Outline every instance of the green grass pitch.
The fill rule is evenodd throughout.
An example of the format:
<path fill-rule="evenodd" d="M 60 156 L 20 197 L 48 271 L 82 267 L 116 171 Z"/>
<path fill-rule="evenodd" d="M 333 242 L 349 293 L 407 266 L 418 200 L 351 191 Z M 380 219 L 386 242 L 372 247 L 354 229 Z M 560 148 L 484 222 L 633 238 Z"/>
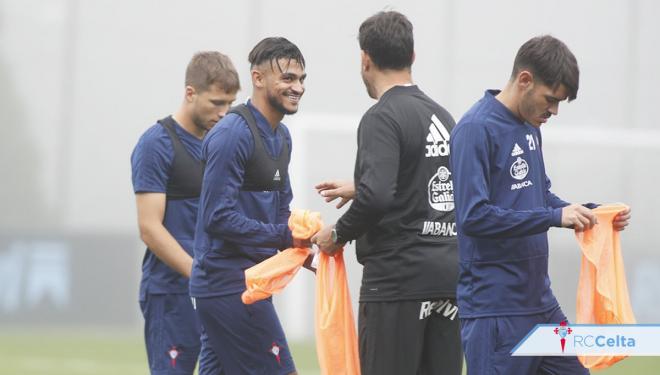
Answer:
<path fill-rule="evenodd" d="M 2 329 L 0 333 L 0 374 L 7 375 L 137 375 L 148 374 L 146 356 L 141 336 L 133 332 L 128 333 L 100 331 L 77 331 L 68 332 L 60 330 L 41 332 L 22 332 Z M 660 374 L 660 357 L 636 357 L 627 359 L 606 370 L 591 372 L 600 375 L 643 375 Z M 290 343 L 298 371 L 302 375 L 320 375 L 313 342 Z"/>

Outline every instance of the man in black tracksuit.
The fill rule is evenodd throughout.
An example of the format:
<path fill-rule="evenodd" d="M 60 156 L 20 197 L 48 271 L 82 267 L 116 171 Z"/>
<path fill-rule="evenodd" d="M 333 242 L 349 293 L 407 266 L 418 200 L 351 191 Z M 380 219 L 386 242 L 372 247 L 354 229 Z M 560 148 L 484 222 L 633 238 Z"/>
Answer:
<path fill-rule="evenodd" d="M 461 374 L 462 357 L 455 297 L 457 277 L 457 253 L 453 190 L 449 160 L 449 135 L 455 123 L 450 114 L 411 83 L 411 66 L 414 59 L 412 25 L 405 16 L 392 11 L 379 13 L 364 21 L 359 31 L 363 77 L 369 96 L 379 101 L 363 115 L 358 131 L 358 150 L 353 183 L 332 181 L 320 183 L 316 188 L 327 201 L 341 198 L 338 208 L 353 198 L 352 206 L 335 224 L 324 228 L 311 240 L 329 255 L 337 251 L 348 241 L 357 239 L 357 259 L 364 265 L 358 319 L 360 359 L 363 374 Z"/>

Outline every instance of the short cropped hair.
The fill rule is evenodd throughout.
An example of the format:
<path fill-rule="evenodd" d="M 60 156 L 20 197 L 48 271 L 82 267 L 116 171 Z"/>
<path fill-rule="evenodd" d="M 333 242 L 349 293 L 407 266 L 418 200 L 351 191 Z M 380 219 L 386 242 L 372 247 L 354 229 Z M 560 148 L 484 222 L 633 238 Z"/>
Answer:
<path fill-rule="evenodd" d="M 576 99 L 579 86 L 579 69 L 576 58 L 566 45 L 561 41 L 549 35 L 545 35 L 532 38 L 521 46 L 515 58 L 511 79 L 515 79 L 521 70 L 528 70 L 544 84 L 555 89 L 561 84 L 565 86 L 568 92 L 568 101 Z"/>
<path fill-rule="evenodd" d="M 278 60 L 285 59 L 297 61 L 301 67 L 305 68 L 305 60 L 301 52 L 297 46 L 284 37 L 269 37 L 258 42 L 248 55 L 248 61 L 252 68 L 266 62 L 270 62 L 272 68 L 273 62 L 275 62 L 281 70 L 283 69 L 278 65 Z"/>
<path fill-rule="evenodd" d="M 225 55 L 219 52 L 213 51 L 203 51 L 195 54 L 189 63 L 186 70 L 185 82 L 186 86 L 192 86 L 196 91 L 201 92 L 207 91 L 211 85 L 218 84 L 226 93 L 234 93 L 240 90 L 240 83 L 237 71 L 229 58 Z"/>
<path fill-rule="evenodd" d="M 382 11 L 370 17 L 360 25 L 358 38 L 360 47 L 371 59 L 379 69 L 403 70 L 411 67 L 414 57 L 413 27 L 410 21 L 402 14 L 395 11 Z"/>

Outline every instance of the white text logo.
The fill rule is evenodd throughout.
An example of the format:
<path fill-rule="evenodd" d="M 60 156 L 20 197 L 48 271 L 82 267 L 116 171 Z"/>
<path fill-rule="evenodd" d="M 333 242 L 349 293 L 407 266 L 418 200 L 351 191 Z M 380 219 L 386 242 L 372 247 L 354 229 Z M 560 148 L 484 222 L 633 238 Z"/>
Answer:
<path fill-rule="evenodd" d="M 511 155 L 512 156 L 518 156 L 523 154 L 524 152 L 520 146 L 516 143 L 515 144 L 512 150 Z"/>
<path fill-rule="evenodd" d="M 516 161 L 511 165 L 510 170 L 510 174 L 513 178 L 518 180 L 522 180 L 527 176 L 529 169 L 528 165 L 526 161 L 520 157 L 518 157 Z"/>
<path fill-rule="evenodd" d="M 423 225 L 422 235 L 441 236 L 446 237 L 457 236 L 456 228 L 456 224 L 453 222 L 441 222 L 425 221 Z"/>
<path fill-rule="evenodd" d="M 421 303 L 420 313 L 419 316 L 419 320 L 422 320 L 428 317 L 434 312 L 450 319 L 450 320 L 454 320 L 458 312 L 458 306 L 453 304 L 450 300 L 446 299 L 447 300 L 429 301 L 425 301 Z"/>
<path fill-rule="evenodd" d="M 454 209 L 453 183 L 450 179 L 451 172 L 446 167 L 442 166 L 438 168 L 437 172 L 430 180 L 428 184 L 428 195 L 429 203 L 435 210 L 447 212 Z"/>
<path fill-rule="evenodd" d="M 431 118 L 432 122 L 429 127 L 429 133 L 426 138 L 426 141 L 432 144 L 427 144 L 425 157 L 429 157 L 448 156 L 450 153 L 450 147 L 449 145 L 450 135 L 446 128 L 440 121 L 434 113 Z"/>

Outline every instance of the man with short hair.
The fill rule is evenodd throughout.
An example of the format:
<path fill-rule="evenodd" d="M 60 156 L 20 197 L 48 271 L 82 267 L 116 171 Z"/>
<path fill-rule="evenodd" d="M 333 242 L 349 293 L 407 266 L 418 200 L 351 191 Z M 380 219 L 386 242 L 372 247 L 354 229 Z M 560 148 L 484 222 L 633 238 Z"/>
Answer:
<path fill-rule="evenodd" d="M 192 374 L 196 365 L 200 348 L 200 327 L 188 294 L 188 280 L 191 274 L 194 229 L 202 180 L 203 166 L 200 160 L 202 139 L 209 129 L 225 115 L 240 88 L 238 74 L 229 58 L 218 52 L 201 52 L 194 55 L 187 67 L 183 102 L 176 113 L 157 122 L 141 136 L 131 156 L 133 186 L 136 197 L 140 235 L 147 247 L 142 266 L 142 278 L 140 288 L 140 303 L 145 321 L 145 340 L 151 374 Z"/>
<path fill-rule="evenodd" d="M 451 163 L 454 181 L 460 262 L 459 280 L 457 294 L 460 312 L 462 340 L 469 374 L 589 374 L 575 357 L 511 357 L 511 351 L 536 324 L 558 324 L 567 320 L 550 288 L 548 272 L 548 254 L 547 231 L 552 227 L 565 227 L 580 230 L 591 228 L 597 221 L 590 209 L 596 205 L 569 204 L 552 193 L 543 160 L 540 126 L 557 113 L 560 101 L 576 99 L 579 83 L 579 71 L 576 58 L 564 43 L 551 36 L 539 36 L 528 41 L 518 50 L 510 80 L 502 91 L 490 90 L 461 119 L 451 135 Z M 614 224 L 616 230 L 623 230 L 631 217 L 628 209 L 616 217 Z"/>
<path fill-rule="evenodd" d="M 352 205 L 336 224 L 325 227 L 311 240 L 331 255 L 349 241 L 356 239 L 357 260 L 364 266 L 361 289 L 358 323 L 360 360 L 363 375 L 444 374 L 457 375 L 461 373 L 462 359 L 456 303 L 457 253 L 452 182 L 449 166 L 449 133 L 455 124 L 451 115 L 412 83 L 411 68 L 414 58 L 413 28 L 409 20 L 397 11 L 377 13 L 362 23 L 359 30 L 359 42 L 361 50 L 361 73 L 369 96 L 378 101 L 362 117 L 358 130 L 358 148 L 354 176 L 355 183 L 330 181 L 316 185 L 319 192 L 328 201 L 341 197 L 340 206 L 353 199 Z"/>
<path fill-rule="evenodd" d="M 281 121 L 285 115 L 296 113 L 305 88 L 305 60 L 299 48 L 285 38 L 278 37 L 261 40 L 249 54 L 253 91 L 251 100 L 234 108 L 205 138 L 202 148 L 202 157 L 206 165 L 202 188 L 199 217 L 195 234 L 194 259 L 190 290 L 195 302 L 198 315 L 206 332 L 203 338 L 211 350 L 202 354 L 199 362 L 216 363 L 210 374 L 238 375 L 243 374 L 293 374 L 296 370 L 284 333 L 270 298 L 250 305 L 242 304 L 241 295 L 246 288 L 244 270 L 274 255 L 280 250 L 292 247 L 308 247 L 309 240 L 294 239 L 288 225 L 292 195 L 288 169 L 292 146 L 289 131 Z"/>

